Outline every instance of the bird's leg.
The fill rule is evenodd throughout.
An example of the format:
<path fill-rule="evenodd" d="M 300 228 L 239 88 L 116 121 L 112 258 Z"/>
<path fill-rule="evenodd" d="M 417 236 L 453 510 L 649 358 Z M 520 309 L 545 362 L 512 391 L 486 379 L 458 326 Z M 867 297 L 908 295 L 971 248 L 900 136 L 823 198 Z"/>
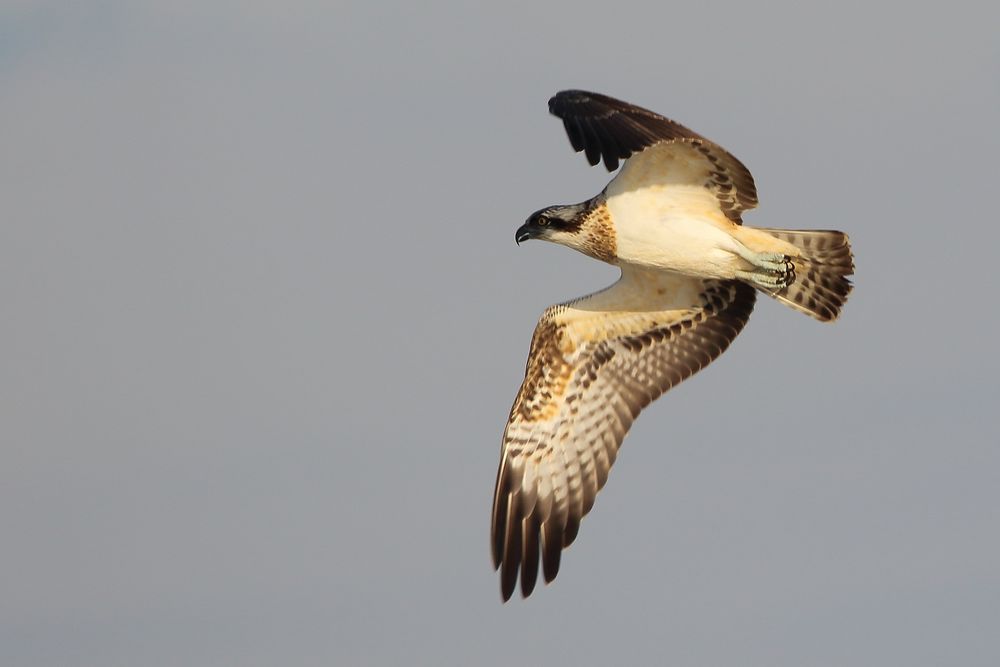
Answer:
<path fill-rule="evenodd" d="M 736 277 L 767 290 L 775 290 L 784 288 L 793 283 L 795 279 L 795 269 L 790 257 L 781 253 L 767 252 L 757 253 L 739 244 L 737 254 L 756 268 L 750 271 L 736 271 Z"/>

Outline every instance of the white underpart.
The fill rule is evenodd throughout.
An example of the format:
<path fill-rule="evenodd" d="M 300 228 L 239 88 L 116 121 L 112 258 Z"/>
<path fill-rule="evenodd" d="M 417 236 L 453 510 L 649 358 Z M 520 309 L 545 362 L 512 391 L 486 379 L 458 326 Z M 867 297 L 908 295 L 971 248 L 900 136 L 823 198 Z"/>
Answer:
<path fill-rule="evenodd" d="M 668 270 L 702 278 L 733 278 L 737 270 L 751 268 L 739 257 L 747 251 L 734 237 L 736 226 L 723 215 L 717 199 L 703 184 L 708 174 L 701 160 L 689 158 L 686 152 L 673 150 L 666 146 L 646 150 L 626 162 L 621 171 L 605 190 L 607 204 L 615 227 L 618 261 L 623 263 Z"/>
<path fill-rule="evenodd" d="M 732 278 L 742 265 L 738 260 L 742 245 L 716 223 L 681 212 L 663 212 L 640 201 L 608 202 L 615 223 L 618 261 L 652 268 L 665 269 L 691 276 L 707 278 Z"/>

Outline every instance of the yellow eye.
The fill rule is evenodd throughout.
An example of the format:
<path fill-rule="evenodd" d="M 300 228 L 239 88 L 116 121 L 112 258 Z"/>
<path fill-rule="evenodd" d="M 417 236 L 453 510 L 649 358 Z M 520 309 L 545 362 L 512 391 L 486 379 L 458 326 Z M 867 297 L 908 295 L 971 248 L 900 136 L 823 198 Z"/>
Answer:
<path fill-rule="evenodd" d="M 536 221 L 537 226 L 544 226 L 548 224 L 549 223 L 549 219 L 547 217 L 543 216 L 539 216 Z"/>

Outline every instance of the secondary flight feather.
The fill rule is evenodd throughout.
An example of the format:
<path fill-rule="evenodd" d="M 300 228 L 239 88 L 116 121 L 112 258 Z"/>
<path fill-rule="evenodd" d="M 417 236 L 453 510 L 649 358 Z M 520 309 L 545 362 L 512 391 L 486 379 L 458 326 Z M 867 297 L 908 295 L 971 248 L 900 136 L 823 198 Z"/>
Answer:
<path fill-rule="evenodd" d="M 500 572 L 502 598 L 510 599 L 519 581 L 523 597 L 532 593 L 540 573 L 550 583 L 559 571 L 561 554 L 576 538 L 581 519 L 592 507 L 631 424 L 646 405 L 720 356 L 747 323 L 759 291 L 821 321 L 836 320 L 852 287 L 853 259 L 847 234 L 836 231 L 806 231 L 743 227 L 742 214 L 758 205 L 755 183 L 746 167 L 724 149 L 687 128 L 654 112 L 599 94 L 573 90 L 560 92 L 549 101 L 549 111 L 562 120 L 574 150 L 583 151 L 592 166 L 602 161 L 610 172 L 624 165 L 602 192 L 582 203 L 546 207 L 531 215 L 515 234 L 517 243 L 536 238 L 564 245 L 621 268 L 621 279 L 601 292 L 548 308 L 541 316 L 532 339 L 525 376 L 505 428 L 492 512 L 492 556 Z"/>

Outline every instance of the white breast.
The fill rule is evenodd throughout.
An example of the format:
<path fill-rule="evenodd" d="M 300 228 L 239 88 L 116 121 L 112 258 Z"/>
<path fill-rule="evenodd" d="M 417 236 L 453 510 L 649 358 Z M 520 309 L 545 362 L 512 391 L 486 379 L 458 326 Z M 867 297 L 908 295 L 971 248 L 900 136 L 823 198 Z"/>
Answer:
<path fill-rule="evenodd" d="M 649 149 L 627 161 L 621 171 L 606 189 L 606 202 L 615 228 L 618 262 L 669 270 L 703 278 L 729 278 L 738 264 L 733 256 L 737 242 L 731 237 L 735 225 L 723 215 L 717 199 L 704 185 L 707 174 L 700 160 L 688 158 L 688 152 L 656 148 Z"/>
<path fill-rule="evenodd" d="M 736 242 L 729 231 L 734 225 L 722 216 L 715 199 L 702 188 L 687 186 L 668 188 L 653 186 L 608 197 L 607 204 L 615 229 L 619 262 L 670 270 L 689 275 L 708 278 L 727 278 L 733 275 Z M 706 194 L 710 201 L 705 201 Z"/>

